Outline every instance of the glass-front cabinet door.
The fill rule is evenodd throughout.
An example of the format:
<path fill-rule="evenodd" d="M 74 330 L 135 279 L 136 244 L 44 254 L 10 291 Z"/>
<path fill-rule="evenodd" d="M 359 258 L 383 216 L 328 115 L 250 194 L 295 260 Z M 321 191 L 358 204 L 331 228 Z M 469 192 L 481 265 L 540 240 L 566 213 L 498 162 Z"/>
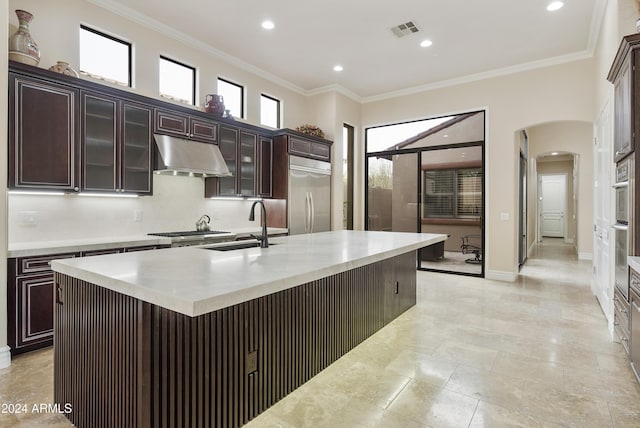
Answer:
<path fill-rule="evenodd" d="M 98 190 L 116 191 L 118 185 L 117 181 L 118 177 L 116 164 L 117 160 L 117 144 L 116 140 L 117 130 L 117 100 L 87 93 L 83 93 L 82 102 L 82 139 L 83 155 L 82 188 L 89 191 Z"/>
<path fill-rule="evenodd" d="M 152 108 L 111 97 L 86 92 L 82 93 L 82 145 L 83 149 L 82 164 L 82 191 L 130 192 L 141 194 L 150 194 L 152 190 L 151 167 Z"/>
<path fill-rule="evenodd" d="M 239 165 L 240 169 L 239 182 L 239 188 L 241 196 L 252 196 L 256 195 L 256 168 L 257 146 L 257 136 L 258 135 L 242 131 L 241 134 L 241 139 L 239 149 Z"/>
<path fill-rule="evenodd" d="M 122 138 L 121 161 L 121 177 L 120 190 L 125 192 L 150 193 L 152 189 L 151 170 L 151 143 L 152 111 L 150 107 L 127 103 L 122 103 Z"/>
<path fill-rule="evenodd" d="M 236 182 L 237 180 L 237 148 L 238 130 L 236 129 L 220 125 L 219 148 L 229 170 L 232 176 L 227 177 L 218 177 L 218 196 L 237 196 Z"/>

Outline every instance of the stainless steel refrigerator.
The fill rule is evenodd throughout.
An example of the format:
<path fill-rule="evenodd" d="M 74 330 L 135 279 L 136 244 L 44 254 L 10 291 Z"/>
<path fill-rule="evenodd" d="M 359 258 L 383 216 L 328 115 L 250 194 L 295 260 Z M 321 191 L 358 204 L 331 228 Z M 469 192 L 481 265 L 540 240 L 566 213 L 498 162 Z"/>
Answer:
<path fill-rule="evenodd" d="M 331 164 L 327 162 L 314 160 L 295 156 L 289 156 L 289 180 L 288 215 L 289 235 L 327 231 L 331 230 Z"/>

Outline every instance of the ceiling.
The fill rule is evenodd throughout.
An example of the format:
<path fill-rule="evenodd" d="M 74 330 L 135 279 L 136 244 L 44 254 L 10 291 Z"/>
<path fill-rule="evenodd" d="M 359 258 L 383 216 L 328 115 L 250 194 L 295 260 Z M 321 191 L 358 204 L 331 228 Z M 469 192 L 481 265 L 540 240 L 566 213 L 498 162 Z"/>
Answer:
<path fill-rule="evenodd" d="M 391 1 L 351 0 L 297 1 L 285 0 L 249 0 L 239 1 L 181 0 L 177 8 L 175 2 L 164 0 L 88 0 L 97 4 L 178 38 L 193 42 L 207 51 L 302 93 L 311 94 L 330 89 L 337 90 L 363 101 L 416 90 L 462 82 L 589 57 L 593 52 L 606 0 L 564 0 L 564 7 L 556 12 L 547 12 L 546 7 L 551 0 L 400 0 Z M 421 31 L 401 38 L 395 37 L 390 28 L 412 20 Z M 276 27 L 271 30 L 262 29 L 261 21 L 271 19 Z M 424 49 L 418 44 L 426 38 L 434 44 Z M 342 73 L 332 70 L 337 63 L 344 67 Z"/>

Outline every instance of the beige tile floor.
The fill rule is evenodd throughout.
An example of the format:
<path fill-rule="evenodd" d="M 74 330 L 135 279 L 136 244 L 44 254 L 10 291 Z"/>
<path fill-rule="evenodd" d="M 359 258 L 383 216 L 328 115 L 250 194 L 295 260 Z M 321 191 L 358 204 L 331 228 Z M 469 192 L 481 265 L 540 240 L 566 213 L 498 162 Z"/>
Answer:
<path fill-rule="evenodd" d="M 311 380 L 251 422 L 247 427 L 436 427 L 640 427 L 640 385 L 636 382 L 621 345 L 611 341 L 604 316 L 590 290 L 590 262 L 578 261 L 573 250 L 558 240 L 546 240 L 527 261 L 517 282 L 508 283 L 425 272 L 418 272 L 418 304 Z M 0 402 L 50 403 L 52 399 L 52 354 L 50 349 L 15 358 L 11 367 L 0 371 Z M 70 426 L 58 415 L 28 413 L 16 415 L 0 415 L 0 427 Z"/>

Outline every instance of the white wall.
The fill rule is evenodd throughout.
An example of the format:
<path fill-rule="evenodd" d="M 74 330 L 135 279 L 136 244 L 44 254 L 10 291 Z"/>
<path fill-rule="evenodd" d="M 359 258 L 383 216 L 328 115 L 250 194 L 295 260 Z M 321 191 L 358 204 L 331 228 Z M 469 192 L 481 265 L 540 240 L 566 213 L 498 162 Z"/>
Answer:
<path fill-rule="evenodd" d="M 53 196 L 10 194 L 8 211 L 9 243 L 135 235 L 156 232 L 183 230 L 195 230 L 195 223 L 202 214 L 208 214 L 212 218 L 211 228 L 219 230 L 256 226 L 257 222 L 247 221 L 252 201 L 239 199 L 232 200 L 204 199 L 204 182 L 201 178 L 154 175 L 154 195 L 150 197 L 128 198 L 106 197 L 84 197 L 76 195 Z M 24 224 L 23 217 L 25 212 L 34 216 L 37 224 Z M 134 213 L 137 209 L 142 212 L 142 222 L 134 221 Z"/>
<path fill-rule="evenodd" d="M 7 254 L 7 203 L 6 190 L 7 186 L 8 164 L 7 158 L 8 152 L 7 138 L 8 98 L 8 85 L 0 85 L 0 189 L 2 189 L 2 197 L 0 197 L 0 229 L 3 231 L 0 234 L 0 268 L 0 368 L 7 367 L 10 363 L 10 356 L 8 347 L 7 326 L 7 266 L 5 262 Z M 8 7 L 5 2 L 0 8 L 0 34 L 4 34 L 8 31 L 9 11 Z M 8 69 L 6 61 L 0 61 L 0 78 L 6 82 L 7 71 Z M 6 43 L 0 45 L 0 57 L 6 58 L 8 54 Z"/>
<path fill-rule="evenodd" d="M 487 243 L 486 264 L 486 276 L 490 278 L 514 280 L 518 270 L 517 249 L 519 131 L 531 125 L 562 120 L 593 122 L 595 92 L 593 87 L 595 62 L 589 59 L 479 81 L 366 103 L 363 107 L 362 122 L 364 127 L 421 118 L 434 117 L 453 113 L 486 109 L 486 200 L 487 210 L 485 219 Z M 507 215 L 509 220 L 501 220 L 501 214 Z"/>

